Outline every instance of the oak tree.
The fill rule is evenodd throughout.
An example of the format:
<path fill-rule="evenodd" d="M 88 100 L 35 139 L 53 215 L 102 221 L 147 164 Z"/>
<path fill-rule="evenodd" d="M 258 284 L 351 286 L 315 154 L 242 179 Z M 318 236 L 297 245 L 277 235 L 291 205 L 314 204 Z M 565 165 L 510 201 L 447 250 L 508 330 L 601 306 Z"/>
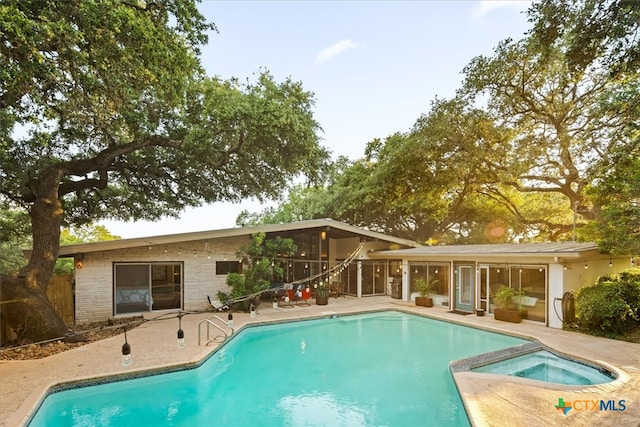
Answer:
<path fill-rule="evenodd" d="M 3 207 L 23 210 L 30 215 L 33 247 L 29 262 L 14 278 L 3 278 L 1 299 L 22 301 L 1 306 L 12 327 L 23 337 L 35 341 L 64 335 L 66 328 L 46 299 L 46 288 L 59 252 L 61 226 L 85 224 L 102 218 L 154 220 L 167 215 L 178 216 L 183 208 L 223 200 L 237 201 L 250 196 L 261 199 L 277 195 L 292 177 L 317 171 L 328 155 L 318 142 L 318 125 L 312 115 L 314 96 L 290 79 L 277 83 L 266 71 L 259 74 L 254 81 L 224 80 L 205 76 L 199 60 L 199 50 L 215 27 L 199 13 L 195 0 L 168 0 L 160 2 L 125 0 L 44 2 L 37 0 L 6 0 L 0 6 L 0 202 Z"/>

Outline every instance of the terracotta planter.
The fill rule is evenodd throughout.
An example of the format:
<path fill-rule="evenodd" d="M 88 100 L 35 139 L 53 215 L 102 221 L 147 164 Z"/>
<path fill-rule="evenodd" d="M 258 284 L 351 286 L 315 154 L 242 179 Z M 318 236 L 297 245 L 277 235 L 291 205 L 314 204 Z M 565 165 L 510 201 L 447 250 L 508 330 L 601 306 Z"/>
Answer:
<path fill-rule="evenodd" d="M 315 299 L 317 305 L 327 305 L 328 303 L 329 297 L 328 295 L 320 296 L 317 295 Z"/>
<path fill-rule="evenodd" d="M 416 306 L 431 307 L 433 307 L 433 299 L 430 297 L 421 297 L 419 296 L 415 298 L 415 302 Z"/>
<path fill-rule="evenodd" d="M 494 309 L 494 317 L 496 320 L 500 320 L 515 323 L 520 323 L 522 320 L 522 315 L 520 311 L 516 310 L 507 310 L 499 308 Z"/>

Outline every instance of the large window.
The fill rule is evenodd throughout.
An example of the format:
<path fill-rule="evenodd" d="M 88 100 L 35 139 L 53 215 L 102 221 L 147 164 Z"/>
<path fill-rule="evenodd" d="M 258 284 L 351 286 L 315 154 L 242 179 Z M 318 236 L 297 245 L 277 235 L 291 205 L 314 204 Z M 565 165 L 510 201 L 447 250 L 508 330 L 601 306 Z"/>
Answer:
<path fill-rule="evenodd" d="M 410 262 L 409 266 L 410 276 L 410 293 L 418 293 L 414 282 L 419 278 L 432 281 L 434 286 L 432 294 L 443 296 L 449 296 L 449 265 L 442 263 Z"/>
<path fill-rule="evenodd" d="M 524 296 L 521 300 L 521 307 L 524 316 L 530 320 L 534 320 L 544 322 L 546 310 L 546 268 L 543 266 L 522 266 L 518 267 L 511 267 L 511 287 L 522 291 Z"/>
<path fill-rule="evenodd" d="M 181 308 L 182 298 L 182 263 L 128 263 L 126 264 L 114 264 L 114 314 L 134 313 L 154 310 L 175 309 Z"/>
<path fill-rule="evenodd" d="M 494 295 L 501 286 L 507 286 L 522 292 L 523 296 L 520 300 L 520 307 L 525 318 L 543 322 L 546 320 L 546 266 L 541 265 L 537 266 L 533 265 L 512 266 L 504 265 L 482 265 L 479 267 L 480 273 L 480 300 L 481 308 L 487 309 L 491 312 L 494 312 L 495 306 Z"/>
<path fill-rule="evenodd" d="M 361 261 L 362 283 L 362 293 L 364 296 L 371 295 L 384 295 L 386 294 L 384 262 Z"/>
<path fill-rule="evenodd" d="M 231 273 L 242 273 L 242 263 L 238 261 L 216 261 L 216 275 L 225 275 Z"/>

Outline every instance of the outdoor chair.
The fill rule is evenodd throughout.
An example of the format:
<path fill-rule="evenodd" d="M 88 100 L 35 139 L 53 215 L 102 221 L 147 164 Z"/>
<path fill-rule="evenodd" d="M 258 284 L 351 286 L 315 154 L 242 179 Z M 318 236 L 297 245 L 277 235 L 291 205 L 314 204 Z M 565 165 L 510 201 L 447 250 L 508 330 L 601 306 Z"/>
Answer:
<path fill-rule="evenodd" d="M 294 306 L 291 304 L 294 299 L 295 295 L 295 291 L 292 284 L 286 284 L 284 285 L 285 295 L 283 296 L 284 304 L 279 304 L 280 307 L 287 308 L 291 308 Z"/>
<path fill-rule="evenodd" d="M 310 303 L 308 301 L 311 295 L 311 291 L 309 287 L 306 286 L 304 287 L 298 291 L 300 299 L 302 302 L 301 304 L 305 305 L 310 306 Z M 300 305 L 300 303 L 297 304 Z"/>
<path fill-rule="evenodd" d="M 329 296 L 333 296 L 335 298 L 339 298 L 337 297 L 341 295 L 344 296 L 343 287 L 343 285 L 339 282 L 335 282 L 330 284 L 328 289 L 329 291 Z"/>
<path fill-rule="evenodd" d="M 219 299 L 210 297 L 211 296 L 207 295 L 207 298 L 214 311 L 222 311 L 229 310 L 230 306 L 226 303 L 222 303 Z"/>

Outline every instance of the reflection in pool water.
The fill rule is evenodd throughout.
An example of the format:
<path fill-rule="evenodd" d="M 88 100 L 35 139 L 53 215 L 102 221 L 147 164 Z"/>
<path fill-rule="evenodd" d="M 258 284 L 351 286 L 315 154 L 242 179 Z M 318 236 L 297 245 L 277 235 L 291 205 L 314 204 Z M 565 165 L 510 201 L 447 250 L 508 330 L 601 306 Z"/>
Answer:
<path fill-rule="evenodd" d="M 48 396 L 32 420 L 31 426 L 150 425 L 283 426 L 343 425 L 354 426 L 469 426 L 469 421 L 448 368 L 450 361 L 526 343 L 521 339 L 398 312 L 383 312 L 245 328 L 198 368 L 58 392 Z"/>

